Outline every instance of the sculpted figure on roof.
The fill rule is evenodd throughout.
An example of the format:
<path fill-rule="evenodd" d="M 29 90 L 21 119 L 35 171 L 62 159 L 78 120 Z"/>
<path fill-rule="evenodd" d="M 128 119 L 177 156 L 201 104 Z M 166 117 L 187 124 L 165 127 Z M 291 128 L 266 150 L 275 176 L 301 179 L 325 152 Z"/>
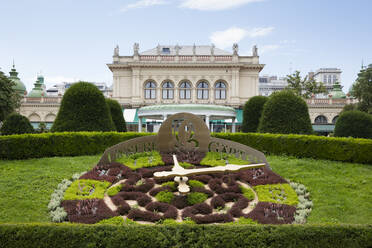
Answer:
<path fill-rule="evenodd" d="M 139 55 L 139 44 L 138 43 L 134 43 L 133 49 L 134 51 L 134 55 Z"/>
<path fill-rule="evenodd" d="M 233 45 L 233 53 L 234 55 L 238 55 L 238 45 L 239 44 L 235 43 Z"/>
<path fill-rule="evenodd" d="M 117 45 L 114 49 L 114 56 L 119 56 L 119 46 Z"/>

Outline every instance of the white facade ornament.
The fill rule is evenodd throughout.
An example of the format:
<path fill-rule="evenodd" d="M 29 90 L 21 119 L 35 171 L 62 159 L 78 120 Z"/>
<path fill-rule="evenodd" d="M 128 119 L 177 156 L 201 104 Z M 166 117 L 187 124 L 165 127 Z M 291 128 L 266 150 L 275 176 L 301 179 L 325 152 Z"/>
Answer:
<path fill-rule="evenodd" d="M 212 43 L 211 48 L 211 55 L 214 56 L 215 45 Z"/>
<path fill-rule="evenodd" d="M 117 45 L 114 49 L 114 56 L 119 56 L 119 46 Z"/>
<path fill-rule="evenodd" d="M 258 49 L 256 45 L 254 45 L 252 49 L 252 56 L 256 56 L 254 57 L 258 56 Z"/>
<path fill-rule="evenodd" d="M 175 46 L 175 50 L 177 57 L 179 54 L 179 52 L 181 48 L 178 44 Z"/>
<path fill-rule="evenodd" d="M 238 55 L 238 50 L 239 48 L 237 43 L 234 43 L 232 49 L 233 47 L 233 53 L 234 55 Z"/>
<path fill-rule="evenodd" d="M 193 55 L 196 55 L 196 46 L 194 42 L 193 49 Z"/>
<path fill-rule="evenodd" d="M 158 44 L 157 49 L 157 55 L 160 55 L 161 53 L 161 48 L 160 44 Z"/>
<path fill-rule="evenodd" d="M 134 44 L 133 48 L 134 52 L 135 57 L 137 55 L 138 57 L 139 53 L 139 43 L 134 43 Z"/>

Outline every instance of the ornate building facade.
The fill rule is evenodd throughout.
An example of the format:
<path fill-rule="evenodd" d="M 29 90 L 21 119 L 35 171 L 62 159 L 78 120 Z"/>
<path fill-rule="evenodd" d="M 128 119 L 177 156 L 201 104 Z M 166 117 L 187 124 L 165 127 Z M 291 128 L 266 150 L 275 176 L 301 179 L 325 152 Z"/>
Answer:
<path fill-rule="evenodd" d="M 136 108 L 148 105 L 161 104 L 181 104 L 185 103 L 225 105 L 237 108 L 241 107 L 249 98 L 258 94 L 258 76 L 264 65 L 259 63 L 259 59 L 256 46 L 252 50 L 252 56 L 238 56 L 238 44 L 233 45 L 233 54 L 212 46 L 161 46 L 139 53 L 139 45 L 135 43 L 132 56 L 120 56 L 118 47 L 114 50 L 113 62 L 107 65 L 113 74 L 113 98 L 126 108 Z"/>
<path fill-rule="evenodd" d="M 113 62 L 107 65 L 113 74 L 113 85 L 106 97 L 111 97 L 119 101 L 124 111 L 124 115 L 130 131 L 157 131 L 157 120 L 164 120 L 164 115 L 148 114 L 146 106 L 165 105 L 169 107 L 177 105 L 181 108 L 191 104 L 197 106 L 210 105 L 225 106 L 229 115 L 206 112 L 204 119 L 211 128 L 211 131 L 239 131 L 242 120 L 242 107 L 250 97 L 259 95 L 259 73 L 265 65 L 259 63 L 257 48 L 253 47 L 251 56 L 238 56 L 238 46 L 234 44 L 232 53 L 219 49 L 213 46 L 161 46 L 139 53 L 139 45 L 135 43 L 132 56 L 120 56 L 118 46 L 114 50 Z M 60 93 L 52 95 L 45 94 L 42 79 L 38 78 L 34 88 L 22 101 L 20 113 L 29 118 L 35 127 L 41 122 L 45 122 L 49 128 L 57 115 L 62 97 Z M 314 130 L 321 132 L 331 132 L 340 112 L 345 104 L 354 103 L 355 99 L 346 97 L 338 85 L 327 98 L 320 99 L 314 98 L 307 100 L 311 120 L 313 124 Z M 141 117 L 145 112 L 148 117 Z M 231 115 L 235 110 L 235 116 Z M 160 119 L 154 119 L 159 115 Z"/>

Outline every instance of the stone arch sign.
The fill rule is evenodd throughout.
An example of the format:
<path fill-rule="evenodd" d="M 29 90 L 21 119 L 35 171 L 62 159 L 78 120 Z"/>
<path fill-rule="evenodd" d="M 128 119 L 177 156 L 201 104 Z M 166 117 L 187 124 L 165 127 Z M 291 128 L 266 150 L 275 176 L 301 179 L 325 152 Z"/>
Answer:
<path fill-rule="evenodd" d="M 267 167 L 269 165 L 263 153 L 245 145 L 235 142 L 218 138 L 211 137 L 207 126 L 201 118 L 190 113 L 178 113 L 169 117 L 163 123 L 159 130 L 158 135 L 139 137 L 125 141 L 106 149 L 98 164 L 106 164 L 114 162 L 122 156 L 130 154 L 154 150 L 159 151 L 166 163 L 173 163 L 173 155 L 177 156 L 178 161 L 183 162 L 189 162 L 195 164 L 199 163 L 208 152 L 215 152 L 231 154 L 238 158 L 254 163 L 264 163 Z"/>

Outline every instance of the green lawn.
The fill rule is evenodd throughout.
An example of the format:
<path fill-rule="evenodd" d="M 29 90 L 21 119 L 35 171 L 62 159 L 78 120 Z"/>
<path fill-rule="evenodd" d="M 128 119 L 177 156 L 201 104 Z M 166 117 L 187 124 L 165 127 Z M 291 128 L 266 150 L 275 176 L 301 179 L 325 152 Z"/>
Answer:
<path fill-rule="evenodd" d="M 99 159 L 99 156 L 82 156 L 80 157 L 61 157 L 37 159 L 10 161 L 0 161 L 0 222 L 49 222 L 49 216 L 47 206 L 50 200 L 50 196 L 59 183 L 66 178 L 70 178 L 75 173 L 90 170 Z"/>
<path fill-rule="evenodd" d="M 309 223 L 335 223 L 372 224 L 372 165 L 366 165 L 307 159 L 301 159 L 279 156 L 268 156 L 268 160 L 274 171 L 284 177 L 303 184 L 310 190 L 314 206 L 313 210 L 308 220 Z M 79 157 L 50 158 L 13 161 L 0 161 L 0 222 L 49 222 L 47 206 L 50 195 L 62 179 L 71 177 L 73 173 L 89 170 L 99 160 L 100 156 L 83 156 Z"/>

